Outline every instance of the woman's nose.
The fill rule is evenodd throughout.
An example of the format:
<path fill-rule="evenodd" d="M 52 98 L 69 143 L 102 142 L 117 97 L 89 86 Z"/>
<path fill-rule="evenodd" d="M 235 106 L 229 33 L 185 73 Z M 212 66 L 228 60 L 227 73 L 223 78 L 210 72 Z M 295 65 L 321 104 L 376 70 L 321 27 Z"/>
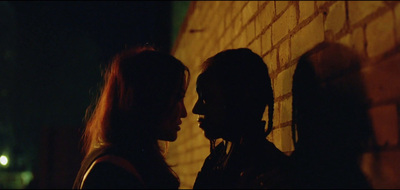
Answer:
<path fill-rule="evenodd" d="M 182 101 L 180 105 L 181 105 L 181 118 L 183 118 L 187 117 L 187 111 L 183 101 Z"/>
<path fill-rule="evenodd" d="M 200 114 L 201 108 L 201 101 L 198 99 L 195 104 L 192 110 L 192 113 L 196 114 Z"/>

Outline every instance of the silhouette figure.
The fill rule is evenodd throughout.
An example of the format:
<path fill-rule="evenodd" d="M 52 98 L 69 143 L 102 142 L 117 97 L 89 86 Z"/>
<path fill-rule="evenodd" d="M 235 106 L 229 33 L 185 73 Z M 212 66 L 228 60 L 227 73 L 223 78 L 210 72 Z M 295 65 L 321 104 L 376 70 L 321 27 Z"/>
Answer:
<path fill-rule="evenodd" d="M 288 186 L 285 180 L 288 157 L 265 138 L 272 129 L 272 122 L 274 98 L 267 67 L 260 56 L 245 48 L 239 48 L 222 51 L 204 62 L 202 72 L 197 79 L 197 87 L 198 99 L 192 111 L 199 116 L 199 127 L 204 130 L 205 137 L 210 139 L 211 151 L 196 179 L 193 189 L 210 188 L 283 188 Z M 267 132 L 265 128 L 265 122 L 262 118 L 267 105 L 269 118 Z M 214 142 L 222 137 L 222 142 L 215 146 Z"/>
<path fill-rule="evenodd" d="M 370 188 L 369 182 L 365 177 L 359 167 L 360 156 L 367 147 L 370 140 L 372 130 L 367 111 L 367 103 L 362 81 L 359 72 L 361 60 L 359 56 L 347 47 L 336 43 L 322 42 L 301 56 L 298 62 L 293 78 L 293 129 L 298 131 L 298 141 L 295 139 L 295 150 L 291 156 L 294 172 L 293 179 L 296 188 Z"/>
<path fill-rule="evenodd" d="M 166 162 L 162 151 L 165 150 L 160 145 L 162 141 L 176 141 L 177 133 L 180 129 L 181 119 L 187 115 L 183 100 L 187 88 L 189 71 L 187 67 L 171 55 L 158 51 L 151 47 L 146 46 L 125 50 L 116 56 L 107 71 L 105 78 L 105 83 L 94 110 L 88 120 L 83 136 L 83 149 L 86 154 L 73 186 L 74 189 L 81 189 L 92 188 L 96 189 L 147 188 L 178 188 L 180 184 L 178 177 Z"/>

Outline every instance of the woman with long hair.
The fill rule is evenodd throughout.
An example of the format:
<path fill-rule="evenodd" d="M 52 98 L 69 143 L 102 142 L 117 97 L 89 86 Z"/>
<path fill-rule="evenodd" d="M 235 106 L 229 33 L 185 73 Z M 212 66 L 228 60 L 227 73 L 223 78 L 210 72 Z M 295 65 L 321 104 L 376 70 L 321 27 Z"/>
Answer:
<path fill-rule="evenodd" d="M 97 188 L 111 188 L 115 189 L 124 188 L 178 188 L 180 184 L 178 177 L 166 162 L 159 142 L 163 141 L 167 142 L 176 141 L 177 133 L 180 129 L 181 119 L 187 116 L 183 100 L 187 88 L 189 76 L 189 70 L 183 63 L 171 55 L 158 51 L 151 47 L 144 46 L 125 50 L 115 56 L 105 74 L 103 88 L 93 110 L 87 113 L 87 123 L 82 137 L 83 149 L 85 156 L 73 186 L 74 189 Z"/>

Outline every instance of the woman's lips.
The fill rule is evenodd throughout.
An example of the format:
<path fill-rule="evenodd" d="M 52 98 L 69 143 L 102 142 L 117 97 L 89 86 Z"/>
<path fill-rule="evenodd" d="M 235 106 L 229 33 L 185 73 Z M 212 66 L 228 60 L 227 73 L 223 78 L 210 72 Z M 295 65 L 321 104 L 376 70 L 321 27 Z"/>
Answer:
<path fill-rule="evenodd" d="M 204 121 L 204 117 L 198 117 L 197 121 L 200 123 Z"/>
<path fill-rule="evenodd" d="M 203 128 L 203 126 L 202 125 L 205 120 L 204 117 L 200 117 L 200 115 L 197 120 L 198 124 L 198 125 L 202 130 Z"/>

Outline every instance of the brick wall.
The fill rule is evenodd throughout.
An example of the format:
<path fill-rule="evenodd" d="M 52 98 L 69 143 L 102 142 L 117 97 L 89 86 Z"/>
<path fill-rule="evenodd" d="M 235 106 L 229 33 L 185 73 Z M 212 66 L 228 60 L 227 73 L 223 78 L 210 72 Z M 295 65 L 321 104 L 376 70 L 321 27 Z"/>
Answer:
<path fill-rule="evenodd" d="M 292 78 L 299 56 L 320 42 L 326 41 L 339 42 L 356 50 L 365 60 L 360 71 L 364 79 L 371 107 L 369 111 L 373 122 L 375 135 L 379 148 L 377 152 L 368 152 L 363 157 L 362 167 L 365 173 L 371 178 L 373 187 L 378 188 L 400 188 L 400 149 L 399 144 L 400 64 L 400 2 L 394 1 L 192 1 L 178 37 L 173 48 L 172 53 L 189 67 L 191 74 L 191 81 L 186 95 L 185 102 L 189 115 L 184 119 L 178 139 L 170 144 L 167 160 L 178 174 L 181 180 L 181 188 L 192 188 L 196 176 L 209 152 L 209 144 L 196 122 L 197 116 L 191 113 L 192 109 L 197 98 L 195 90 L 195 82 L 200 70 L 199 66 L 207 58 L 223 50 L 233 48 L 247 47 L 262 56 L 268 67 L 272 79 L 275 98 L 274 128 L 268 139 L 272 142 L 282 151 L 289 154 L 294 150 L 291 131 L 292 109 Z"/>

